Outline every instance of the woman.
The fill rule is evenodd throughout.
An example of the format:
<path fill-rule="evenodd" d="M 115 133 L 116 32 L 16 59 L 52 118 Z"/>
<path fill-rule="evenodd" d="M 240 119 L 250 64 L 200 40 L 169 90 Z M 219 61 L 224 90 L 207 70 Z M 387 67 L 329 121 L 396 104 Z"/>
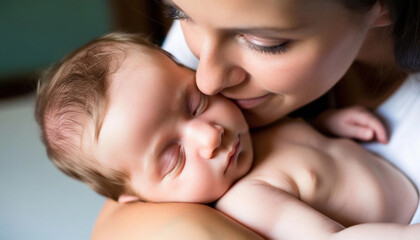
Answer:
<path fill-rule="evenodd" d="M 304 0 L 207 0 L 203 1 L 181 0 L 167 0 L 171 16 L 180 21 L 186 41 L 193 54 L 200 59 L 197 69 L 197 85 L 206 95 L 220 93 L 236 102 L 243 110 L 250 125 L 256 127 L 267 125 L 318 98 L 333 87 L 334 104 L 338 107 L 358 105 L 375 110 L 385 120 L 391 134 L 389 144 L 373 143 L 364 144 L 367 148 L 381 155 L 397 165 L 412 178 L 418 178 L 413 166 L 406 164 L 416 162 L 420 155 L 420 128 L 417 123 L 420 115 L 416 102 L 420 104 L 419 75 L 420 67 L 419 0 L 382 0 L 322 0 L 318 1 Z M 122 234 L 128 239 L 151 239 L 166 236 L 185 239 L 252 239 L 258 237 L 234 222 L 206 206 L 177 204 L 152 204 L 138 203 L 122 206 L 108 201 L 96 224 L 92 239 L 123 239 Z M 348 126 L 339 128 L 338 134 L 351 137 L 359 137 Z"/>

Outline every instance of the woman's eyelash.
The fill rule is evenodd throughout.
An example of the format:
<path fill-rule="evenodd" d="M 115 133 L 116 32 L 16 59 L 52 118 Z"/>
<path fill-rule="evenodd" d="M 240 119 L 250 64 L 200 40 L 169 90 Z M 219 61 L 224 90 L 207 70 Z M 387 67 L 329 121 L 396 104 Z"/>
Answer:
<path fill-rule="evenodd" d="M 175 7 L 170 5 L 168 5 L 166 10 L 165 13 L 167 16 L 175 20 L 186 20 L 190 19 L 186 14 Z"/>
<path fill-rule="evenodd" d="M 288 42 L 283 43 L 279 45 L 266 47 L 253 44 L 248 42 L 248 44 L 247 44 L 250 49 L 261 53 L 268 54 L 278 54 L 286 52 L 288 48 Z"/>
<path fill-rule="evenodd" d="M 287 51 L 290 44 L 289 40 L 281 44 L 272 46 L 261 46 L 253 43 L 245 39 L 244 42 L 248 48 L 252 50 L 260 53 L 269 54 L 278 54 L 283 53 Z"/>

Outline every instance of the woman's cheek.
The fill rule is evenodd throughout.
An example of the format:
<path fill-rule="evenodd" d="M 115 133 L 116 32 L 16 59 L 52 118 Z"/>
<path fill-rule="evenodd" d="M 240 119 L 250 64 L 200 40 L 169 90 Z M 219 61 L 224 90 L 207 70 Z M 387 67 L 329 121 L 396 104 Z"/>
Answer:
<path fill-rule="evenodd" d="M 253 77 L 266 89 L 273 93 L 285 94 L 301 90 L 303 86 L 307 84 L 307 75 L 306 77 L 307 67 L 301 64 L 303 63 L 298 64 L 291 60 L 287 61 L 279 57 L 271 57 L 271 59 L 267 58 L 263 62 L 255 63 L 258 67 L 258 69 L 255 73 Z M 306 69 L 306 71 L 300 71 L 297 69 Z"/>

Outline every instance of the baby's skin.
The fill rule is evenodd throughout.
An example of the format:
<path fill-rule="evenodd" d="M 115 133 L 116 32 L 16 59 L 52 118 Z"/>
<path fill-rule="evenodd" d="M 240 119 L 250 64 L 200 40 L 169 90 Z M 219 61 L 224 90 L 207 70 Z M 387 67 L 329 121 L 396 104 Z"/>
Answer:
<path fill-rule="evenodd" d="M 344 139 L 331 139 L 320 134 L 304 121 L 292 119 L 285 119 L 275 125 L 253 133 L 252 137 L 253 141 L 255 157 L 255 164 L 250 173 L 236 183 L 216 204 L 217 208 L 260 234 L 270 239 L 307 239 L 308 235 L 313 239 L 325 239 L 346 227 L 364 223 L 382 222 L 408 224 L 417 207 L 418 195 L 415 188 L 405 176 L 385 160 L 366 151 L 353 141 Z M 355 227 L 343 231 L 360 231 Z M 373 230 L 375 234 L 382 231 Z"/>

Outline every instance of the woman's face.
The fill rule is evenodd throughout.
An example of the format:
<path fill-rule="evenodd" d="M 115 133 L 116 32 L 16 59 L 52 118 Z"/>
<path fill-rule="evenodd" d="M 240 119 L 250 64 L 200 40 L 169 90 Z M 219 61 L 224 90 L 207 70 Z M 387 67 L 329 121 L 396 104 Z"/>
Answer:
<path fill-rule="evenodd" d="M 358 17 L 337 1 L 329 0 L 203 0 L 167 0 L 170 13 L 174 18 L 180 20 L 186 40 L 192 51 L 200 60 L 197 72 L 197 84 L 200 90 L 209 95 L 220 93 L 234 101 L 243 111 L 250 125 L 254 127 L 269 124 L 319 97 L 332 87 L 346 72 L 358 54 L 369 27 L 367 17 L 362 25 L 362 17 Z"/>

